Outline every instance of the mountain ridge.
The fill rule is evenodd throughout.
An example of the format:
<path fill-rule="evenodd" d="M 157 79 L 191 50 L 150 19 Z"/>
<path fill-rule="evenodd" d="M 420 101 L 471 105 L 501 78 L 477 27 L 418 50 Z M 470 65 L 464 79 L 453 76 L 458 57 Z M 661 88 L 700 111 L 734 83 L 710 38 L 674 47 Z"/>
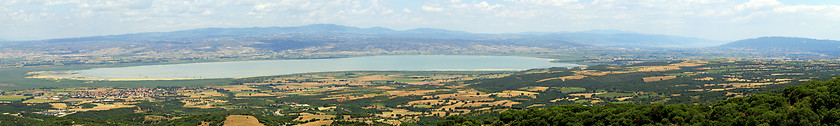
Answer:
<path fill-rule="evenodd" d="M 773 50 L 803 51 L 809 52 L 830 53 L 840 53 L 840 41 L 823 39 L 802 38 L 798 37 L 791 37 L 772 36 L 768 37 L 762 37 L 747 39 L 740 40 L 718 46 L 720 48 L 731 48 L 750 49 Z"/>
<path fill-rule="evenodd" d="M 31 42 L 67 42 L 90 41 L 138 42 L 180 40 L 210 38 L 231 38 L 253 36 L 265 36 L 281 34 L 333 34 L 337 35 L 344 34 L 368 34 L 386 38 L 443 39 L 478 40 L 495 39 L 526 38 L 534 38 L 544 40 L 557 40 L 597 46 L 627 48 L 688 48 L 709 47 L 724 44 L 720 41 L 716 41 L 698 38 L 668 35 L 647 34 L 615 30 L 597 30 L 577 32 L 533 32 L 511 33 L 494 34 L 478 33 L 432 28 L 419 28 L 403 30 L 397 30 L 381 27 L 362 28 L 332 24 L 312 24 L 303 26 L 289 27 L 260 27 L 238 28 L 203 28 L 165 32 L 148 32 L 116 35 L 94 36 L 40 40 L 28 41 Z"/>

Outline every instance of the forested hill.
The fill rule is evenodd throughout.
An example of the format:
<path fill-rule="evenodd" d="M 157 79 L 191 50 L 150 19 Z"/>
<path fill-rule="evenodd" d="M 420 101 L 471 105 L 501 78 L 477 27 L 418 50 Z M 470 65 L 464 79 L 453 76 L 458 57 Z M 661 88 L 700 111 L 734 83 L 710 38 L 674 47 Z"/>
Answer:
<path fill-rule="evenodd" d="M 822 52 L 831 52 L 835 53 L 840 52 L 840 41 L 828 40 L 821 40 L 806 38 L 784 37 L 759 37 L 761 38 L 747 39 L 741 40 L 722 45 L 719 47 L 728 48 L 733 48 L 754 49 L 767 50 L 790 51 L 799 51 Z"/>
<path fill-rule="evenodd" d="M 711 105 L 695 104 L 646 104 L 642 105 L 632 104 L 610 104 L 590 106 L 576 105 L 565 105 L 555 106 L 544 109 L 510 110 L 495 114 L 482 114 L 485 115 L 499 115 L 495 117 L 485 118 L 478 116 L 455 116 L 449 117 L 444 121 L 439 122 L 438 125 L 475 125 L 484 124 L 517 126 L 524 125 L 644 125 L 648 124 L 663 125 L 788 125 L 840 125 L 840 77 L 826 81 L 815 81 L 797 86 L 791 86 L 778 91 L 745 97 L 723 100 Z"/>

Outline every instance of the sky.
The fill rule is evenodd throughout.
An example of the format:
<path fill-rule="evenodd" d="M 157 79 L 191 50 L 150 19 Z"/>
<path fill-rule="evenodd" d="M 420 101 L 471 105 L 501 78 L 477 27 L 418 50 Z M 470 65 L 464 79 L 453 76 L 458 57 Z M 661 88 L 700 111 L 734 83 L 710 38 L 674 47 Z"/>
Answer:
<path fill-rule="evenodd" d="M 31 40 L 151 32 L 163 32 L 201 28 L 284 27 L 314 24 L 334 24 L 365 28 L 370 27 L 382 27 L 400 30 L 419 28 L 434 28 L 481 33 L 554 32 L 600 30 L 618 30 L 652 34 L 674 35 L 719 40 L 735 40 L 767 36 L 782 36 L 840 40 L 840 0 L 392 0 L 235 0 L 0 0 L 0 40 Z"/>

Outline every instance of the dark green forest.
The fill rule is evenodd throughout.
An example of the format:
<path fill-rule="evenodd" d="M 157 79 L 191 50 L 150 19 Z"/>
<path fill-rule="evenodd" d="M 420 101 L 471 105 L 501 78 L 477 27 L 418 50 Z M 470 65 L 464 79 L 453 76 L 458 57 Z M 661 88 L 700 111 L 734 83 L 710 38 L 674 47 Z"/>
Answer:
<path fill-rule="evenodd" d="M 474 114 L 462 116 L 452 116 L 443 121 L 438 122 L 438 125 L 506 125 L 517 126 L 524 125 L 528 126 L 565 125 L 691 125 L 840 125 L 840 77 L 825 81 L 816 81 L 796 86 L 790 86 L 781 90 L 739 98 L 718 101 L 712 105 L 698 104 L 609 104 L 588 106 L 584 105 L 562 105 L 541 109 L 507 110 L 492 118 L 486 118 L 489 114 Z"/>

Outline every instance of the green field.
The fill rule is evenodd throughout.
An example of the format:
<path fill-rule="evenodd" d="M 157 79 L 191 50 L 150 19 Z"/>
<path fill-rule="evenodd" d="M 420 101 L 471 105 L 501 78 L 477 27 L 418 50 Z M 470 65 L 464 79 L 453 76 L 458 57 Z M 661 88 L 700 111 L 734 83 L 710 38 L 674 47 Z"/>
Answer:
<path fill-rule="evenodd" d="M 557 90 L 563 93 L 569 93 L 582 92 L 586 91 L 586 88 L 576 87 L 564 87 L 562 88 L 557 88 Z"/>
<path fill-rule="evenodd" d="M 0 96 L 0 101 L 21 101 L 19 100 L 25 99 L 30 97 L 32 96 Z"/>
<path fill-rule="evenodd" d="M 596 97 L 609 98 L 626 97 L 635 96 L 635 94 L 627 93 L 620 93 L 611 92 L 607 93 L 596 95 Z"/>
<path fill-rule="evenodd" d="M 29 102 L 33 102 L 37 103 L 44 102 L 53 102 L 58 100 L 44 99 L 30 99 L 22 102 L 25 102 L 23 103 Z"/>

